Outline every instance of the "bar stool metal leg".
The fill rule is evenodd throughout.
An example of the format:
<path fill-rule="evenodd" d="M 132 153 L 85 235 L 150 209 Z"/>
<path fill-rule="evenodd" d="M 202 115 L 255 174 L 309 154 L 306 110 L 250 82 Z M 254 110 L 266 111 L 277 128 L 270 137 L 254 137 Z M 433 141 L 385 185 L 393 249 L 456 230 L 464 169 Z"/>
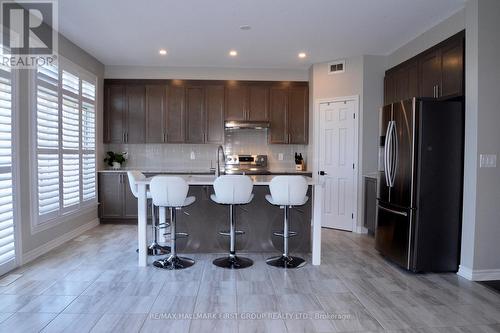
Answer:
<path fill-rule="evenodd" d="M 170 255 L 166 258 L 155 261 L 153 264 L 156 267 L 172 270 L 183 269 L 191 266 L 195 263 L 193 259 L 182 257 L 177 256 L 176 247 L 176 240 L 177 236 L 176 227 L 176 208 L 172 207 L 170 210 L 170 218 L 171 248 Z"/>
<path fill-rule="evenodd" d="M 301 267 L 305 265 L 305 259 L 298 257 L 289 255 L 289 243 L 288 245 L 290 235 L 289 228 L 289 209 L 292 206 L 284 206 L 284 219 L 283 242 L 283 254 L 280 256 L 268 258 L 266 261 L 267 264 L 275 267 L 286 268 L 296 268 Z"/>
<path fill-rule="evenodd" d="M 153 203 L 151 204 L 152 214 L 152 238 L 153 240 L 151 244 L 148 248 L 148 255 L 156 256 L 157 255 L 167 254 L 170 252 L 171 248 L 168 246 L 163 246 L 158 243 L 158 234 L 160 227 L 160 223 L 155 222 L 157 221 L 155 215 L 155 207 Z"/>
<path fill-rule="evenodd" d="M 230 229 L 229 235 L 230 237 L 230 252 L 228 257 L 217 258 L 212 263 L 217 266 L 222 268 L 235 269 L 247 268 L 253 265 L 253 261 L 248 258 L 236 256 L 235 247 L 235 237 L 236 233 L 235 229 L 234 212 L 234 205 L 230 204 L 229 207 Z"/>

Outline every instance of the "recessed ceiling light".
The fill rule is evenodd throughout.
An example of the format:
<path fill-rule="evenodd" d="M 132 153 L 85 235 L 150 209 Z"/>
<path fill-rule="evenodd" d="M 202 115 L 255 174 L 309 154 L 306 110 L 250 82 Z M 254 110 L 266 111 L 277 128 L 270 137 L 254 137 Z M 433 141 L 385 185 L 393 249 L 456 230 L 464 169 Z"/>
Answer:
<path fill-rule="evenodd" d="M 233 57 L 234 57 L 238 55 L 238 52 L 235 50 L 230 50 L 229 55 Z"/>
<path fill-rule="evenodd" d="M 251 26 L 249 25 L 241 25 L 240 28 L 242 30 L 250 30 L 251 28 Z"/>
<path fill-rule="evenodd" d="M 305 52 L 300 52 L 298 55 L 299 58 L 306 58 L 306 56 L 307 56 Z"/>
<path fill-rule="evenodd" d="M 160 55 L 167 55 L 167 50 L 163 49 L 160 49 L 159 52 Z"/>

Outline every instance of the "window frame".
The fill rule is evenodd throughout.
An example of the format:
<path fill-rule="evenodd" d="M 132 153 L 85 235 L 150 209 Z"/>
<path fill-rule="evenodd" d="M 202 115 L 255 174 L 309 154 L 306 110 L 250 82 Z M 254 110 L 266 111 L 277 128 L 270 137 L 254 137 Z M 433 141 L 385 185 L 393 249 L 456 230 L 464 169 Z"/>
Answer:
<path fill-rule="evenodd" d="M 37 92 L 38 82 L 36 69 L 30 70 L 29 90 L 30 94 L 30 144 L 31 160 L 30 164 L 31 216 L 31 230 L 32 234 L 46 230 L 60 224 L 65 223 L 73 219 L 91 212 L 96 209 L 98 204 L 97 173 L 97 154 L 98 150 L 97 143 L 98 126 L 99 84 L 98 76 L 73 63 L 67 59 L 59 55 L 58 58 L 58 98 L 59 128 L 58 132 L 59 142 L 58 150 L 59 168 L 59 208 L 55 211 L 47 214 L 43 217 L 39 215 L 38 188 L 38 155 L 40 151 L 49 150 L 44 148 L 38 149 L 37 142 Z M 62 102 L 64 94 L 77 97 L 79 112 L 79 150 L 63 148 L 62 143 Z M 77 150 L 79 158 L 79 199 L 78 203 L 64 208 L 63 187 L 63 164 L 62 157 L 64 153 L 75 153 Z M 94 150 L 83 149 L 82 132 L 83 125 L 82 118 L 82 107 L 84 102 L 92 102 L 94 109 L 94 141 Z M 83 165 L 82 163 L 83 155 L 93 153 L 95 161 L 94 179 L 95 181 L 95 196 L 87 200 L 83 201 Z M 62 76 L 63 70 L 78 77 L 79 81 L 79 93 L 78 95 L 65 90 L 62 85 Z M 94 85 L 95 92 L 93 101 L 83 96 L 82 85 L 82 81 L 86 81 Z"/>
<path fill-rule="evenodd" d="M 10 76 L 11 84 L 11 160 L 12 190 L 12 205 L 13 215 L 12 213 L 14 232 L 14 258 L 11 262 L 6 263 L 0 272 L 0 276 L 14 269 L 22 264 L 22 248 L 21 227 L 20 223 L 21 219 L 20 209 L 20 176 L 19 149 L 19 103 L 20 99 L 19 88 L 19 70 L 11 68 Z M 4 48 L 1 44 L 0 47 Z"/>

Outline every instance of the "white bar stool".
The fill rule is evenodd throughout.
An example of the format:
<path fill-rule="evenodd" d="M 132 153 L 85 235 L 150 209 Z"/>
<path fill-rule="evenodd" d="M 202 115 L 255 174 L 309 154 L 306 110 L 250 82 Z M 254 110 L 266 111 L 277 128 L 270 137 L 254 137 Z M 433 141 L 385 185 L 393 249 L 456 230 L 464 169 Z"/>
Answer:
<path fill-rule="evenodd" d="M 148 255 L 155 255 L 165 254 L 170 252 L 170 246 L 163 246 L 159 245 L 158 240 L 158 234 L 159 230 L 164 229 L 170 224 L 166 223 L 157 223 L 155 216 L 155 207 L 151 201 L 152 219 L 152 242 L 148 248 Z M 136 185 L 136 181 L 146 179 L 146 176 L 142 173 L 138 171 L 128 171 L 127 175 L 131 192 L 137 200 L 138 196 L 138 186 Z M 151 195 L 150 191 L 147 191 L 147 199 L 151 199 Z"/>
<path fill-rule="evenodd" d="M 250 177 L 242 175 L 225 175 L 217 177 L 213 185 L 215 193 L 211 195 L 211 199 L 218 204 L 229 205 L 229 210 L 230 228 L 229 232 L 219 232 L 223 235 L 229 235 L 230 239 L 230 252 L 228 257 L 224 257 L 218 258 L 213 261 L 213 264 L 219 267 L 233 269 L 247 268 L 253 265 L 253 261 L 248 258 L 236 256 L 235 248 L 236 234 L 243 234 L 243 231 L 235 231 L 234 209 L 234 205 L 248 204 L 253 198 L 252 189 L 253 191 L 253 183 Z"/>
<path fill-rule="evenodd" d="M 302 176 L 276 176 L 271 181 L 269 187 L 271 194 L 266 196 L 266 200 L 270 203 L 284 209 L 284 227 L 283 232 L 275 232 L 274 235 L 282 237 L 284 241 L 283 250 L 283 254 L 280 256 L 268 258 L 266 261 L 267 264 L 275 267 L 288 268 L 296 268 L 304 266 L 306 261 L 302 258 L 289 255 L 288 243 L 288 239 L 297 234 L 294 232 L 289 232 L 289 209 L 293 208 L 293 206 L 302 206 L 308 201 L 308 197 L 306 196 L 308 187 L 306 179 Z"/>
<path fill-rule="evenodd" d="M 186 233 L 176 233 L 176 210 L 177 210 L 190 205 L 196 200 L 194 196 L 187 197 L 189 186 L 183 178 L 170 176 L 154 176 L 150 183 L 150 190 L 154 206 L 164 207 L 170 209 L 170 225 L 171 247 L 170 255 L 166 258 L 154 262 L 153 265 L 160 268 L 175 270 L 189 267 L 194 264 L 194 260 L 187 258 L 177 256 L 176 245 L 176 240 L 178 235 L 188 236 Z"/>

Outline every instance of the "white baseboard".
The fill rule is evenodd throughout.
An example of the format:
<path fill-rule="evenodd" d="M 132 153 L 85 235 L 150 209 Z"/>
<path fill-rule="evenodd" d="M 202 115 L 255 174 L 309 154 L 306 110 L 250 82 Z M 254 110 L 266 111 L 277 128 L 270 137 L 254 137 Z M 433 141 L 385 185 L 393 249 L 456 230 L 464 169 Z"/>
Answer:
<path fill-rule="evenodd" d="M 477 270 L 473 270 L 467 267 L 460 265 L 457 274 L 460 276 L 472 281 L 483 281 L 496 280 L 500 280 L 500 269 L 493 269 Z"/>
<path fill-rule="evenodd" d="M 368 233 L 368 229 L 362 226 L 356 226 L 354 230 L 352 231 L 355 233 L 362 234 L 366 234 Z"/>
<path fill-rule="evenodd" d="M 23 265 L 37 258 L 59 246 L 67 242 L 89 230 L 95 227 L 100 223 L 98 218 L 97 218 L 81 226 L 46 243 L 41 246 L 26 253 L 22 254 L 20 264 Z"/>

